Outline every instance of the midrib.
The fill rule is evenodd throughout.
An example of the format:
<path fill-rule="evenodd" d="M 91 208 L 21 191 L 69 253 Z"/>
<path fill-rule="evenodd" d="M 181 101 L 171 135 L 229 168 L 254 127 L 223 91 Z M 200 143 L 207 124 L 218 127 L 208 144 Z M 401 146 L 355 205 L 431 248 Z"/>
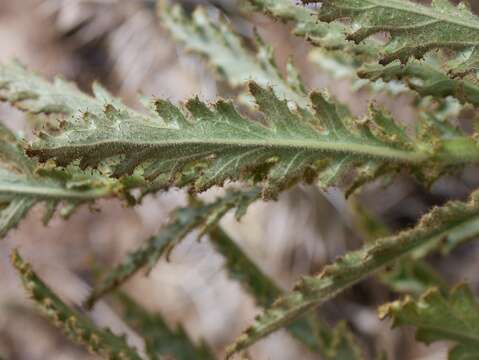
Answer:
<path fill-rule="evenodd" d="M 90 199 L 102 197 L 108 194 L 108 189 L 99 189 L 84 191 L 67 190 L 59 188 L 40 186 L 25 185 L 5 184 L 0 183 L 0 193 L 17 194 L 27 196 L 33 196 L 49 198 L 78 199 Z"/>
<path fill-rule="evenodd" d="M 205 140 L 195 139 L 187 140 L 170 140 L 158 142 L 138 141 L 132 142 L 123 140 L 121 141 L 104 141 L 90 142 L 86 144 L 74 144 L 63 146 L 47 148 L 31 149 L 36 153 L 48 152 L 50 150 L 59 150 L 64 149 L 106 147 L 110 145 L 120 145 L 132 148 L 139 147 L 148 148 L 181 147 L 185 146 L 206 145 L 229 147 L 258 148 L 258 147 L 267 148 L 287 149 L 299 151 L 325 152 L 349 153 L 359 156 L 368 156 L 378 158 L 393 160 L 399 162 L 418 163 L 428 158 L 427 152 L 399 150 L 389 147 L 372 144 L 366 144 L 358 142 L 334 141 L 315 140 L 273 139 L 265 139 L 262 141 L 243 139 L 227 140 L 229 139 L 211 139 Z"/>

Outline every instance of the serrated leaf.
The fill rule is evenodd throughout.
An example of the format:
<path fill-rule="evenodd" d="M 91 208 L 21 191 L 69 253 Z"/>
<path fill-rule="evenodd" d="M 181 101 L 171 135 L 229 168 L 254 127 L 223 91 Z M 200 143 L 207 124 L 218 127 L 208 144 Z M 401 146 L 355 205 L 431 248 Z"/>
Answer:
<path fill-rule="evenodd" d="M 318 9 L 300 6 L 289 0 L 249 0 L 255 10 L 261 11 L 274 19 L 278 19 L 284 22 L 290 22 L 294 24 L 293 34 L 304 38 L 319 48 L 314 48 L 309 54 L 309 58 L 326 72 L 336 78 L 350 78 L 353 82 L 353 90 L 357 91 L 365 87 L 374 92 L 379 92 L 383 90 L 396 94 L 405 90 L 403 85 L 392 82 L 388 84 L 377 81 L 373 82 L 357 78 L 356 71 L 364 61 L 374 59 L 379 55 L 380 43 L 371 39 L 359 45 L 354 45 L 346 40 L 346 33 L 350 28 L 343 23 L 328 23 L 317 21 Z"/>
<path fill-rule="evenodd" d="M 65 117 L 76 115 L 80 115 L 80 111 L 98 116 L 105 116 L 105 107 L 109 105 L 113 106 L 121 114 L 140 121 L 145 120 L 145 116 L 124 105 L 112 96 L 98 84 L 94 84 L 93 89 L 95 97 L 92 97 L 79 90 L 77 86 L 59 77 L 55 78 L 51 83 L 46 81 L 41 77 L 31 72 L 28 72 L 23 65 L 15 61 L 5 65 L 0 66 L 0 100 L 8 102 L 21 110 L 34 114 L 47 114 L 62 115 Z M 62 120 L 62 116 L 58 117 Z"/>
<path fill-rule="evenodd" d="M 213 360 L 215 357 L 213 352 L 205 342 L 195 345 L 180 324 L 173 328 L 162 318 L 160 314 L 153 314 L 149 312 L 125 294 L 120 293 L 115 296 L 115 302 L 120 303 L 122 318 L 144 339 L 147 354 L 150 360 L 162 359 L 171 355 L 175 360 Z"/>
<path fill-rule="evenodd" d="M 67 305 L 35 274 L 30 265 L 24 261 L 17 251 L 13 251 L 11 257 L 12 263 L 19 275 L 23 283 L 25 289 L 42 312 L 55 326 L 59 328 L 73 341 L 86 347 L 90 352 L 99 356 L 104 359 L 115 360 L 142 360 L 141 356 L 132 348 L 127 343 L 125 338 L 114 334 L 108 329 L 100 329 L 89 319 L 85 316 Z"/>
<path fill-rule="evenodd" d="M 420 299 L 416 300 L 409 297 L 402 301 L 396 301 L 382 306 L 379 311 L 381 318 L 389 317 L 393 318 L 393 326 L 411 325 L 417 328 L 416 336 L 417 340 L 429 344 L 436 341 L 447 340 L 456 343 L 449 353 L 449 360 L 462 360 L 475 359 L 479 357 L 479 302 L 470 289 L 465 285 L 460 285 L 447 294 L 443 294 L 437 289 L 432 289 L 426 292 Z"/>
<path fill-rule="evenodd" d="M 386 268 L 377 275 L 378 279 L 395 292 L 419 295 L 429 288 L 435 286 L 442 289 L 446 287 L 446 283 L 427 262 L 421 259 L 428 253 L 423 251 L 420 255 L 414 253 L 404 256 L 391 266 Z M 389 230 L 382 222 L 363 207 L 359 202 L 352 199 L 350 207 L 355 224 L 355 228 L 361 233 L 365 241 L 369 243 L 373 242 L 378 239 L 392 235 Z M 432 250 L 438 246 L 431 246 Z"/>
<path fill-rule="evenodd" d="M 386 125 L 395 122 L 377 110 L 364 120 L 355 120 L 344 114 L 341 107 L 319 93 L 312 93 L 311 98 L 315 114 L 303 109 L 295 111 L 290 109 L 288 103 L 277 98 L 272 90 L 250 83 L 250 90 L 264 118 L 265 125 L 240 115 L 232 104 L 221 100 L 210 107 L 196 98 L 189 101 L 181 109 L 160 98 L 154 101 L 156 115 L 135 117 L 122 107 L 115 108 L 116 100 L 104 106 L 101 114 L 90 113 L 84 108 L 77 109 L 80 115 L 67 118 L 62 131 L 43 136 L 30 147 L 27 152 L 43 161 L 54 158 L 60 166 L 79 160 L 82 167 L 93 167 L 102 163 L 115 168 L 114 176 L 130 175 L 133 171 L 149 180 L 160 179 L 164 187 L 174 185 L 189 186 L 196 191 L 202 191 L 230 180 L 243 180 L 262 184 L 264 198 L 274 198 L 282 190 L 300 181 L 310 182 L 347 155 L 349 164 L 356 168 L 376 164 L 381 166 L 381 174 L 401 168 L 408 169 L 420 178 L 430 181 L 451 167 L 477 161 L 479 157 L 479 146 L 471 137 L 442 137 L 440 131 L 436 136 L 423 139 L 406 136 L 387 135 Z M 8 79 L 7 64 L 2 72 L 5 91 L 18 89 L 18 74 Z M 28 102 L 21 104 L 36 108 L 35 97 L 32 88 Z M 20 86 L 28 87 L 28 82 L 22 81 L 29 76 L 25 73 Z M 48 91 L 48 85 L 44 84 L 41 91 Z"/>
<path fill-rule="evenodd" d="M 321 13 L 321 7 L 311 8 L 303 8 L 293 4 L 288 0 L 275 1 L 263 0 L 250 0 L 260 10 L 274 17 L 297 24 L 297 28 L 310 29 L 317 29 L 318 37 L 310 37 L 307 31 L 295 31 L 296 35 L 303 36 L 319 47 L 311 50 L 309 58 L 323 70 L 330 74 L 335 78 L 348 78 L 352 80 L 352 87 L 355 92 L 366 87 L 374 93 L 385 91 L 393 95 L 407 91 L 405 85 L 423 96 L 430 95 L 440 99 L 446 96 L 454 96 L 463 103 L 470 103 L 477 106 L 478 91 L 473 81 L 464 80 L 450 77 L 440 64 L 412 62 L 406 66 L 391 64 L 385 67 L 372 64 L 381 57 L 381 52 L 384 47 L 379 41 L 373 38 L 365 39 L 356 45 L 346 40 L 346 33 L 353 33 L 354 26 L 336 22 L 327 23 L 319 21 L 314 22 L 310 19 L 316 17 Z M 427 58 L 439 62 L 432 55 Z M 327 41 L 330 37 L 335 40 L 333 42 Z"/>
<path fill-rule="evenodd" d="M 289 294 L 277 300 L 273 306 L 257 317 L 256 322 L 243 333 L 227 350 L 229 355 L 244 349 L 260 339 L 297 318 L 307 311 L 322 304 L 353 285 L 406 255 L 432 243 L 438 244 L 443 238 L 452 237 L 471 238 L 479 235 L 479 192 L 474 192 L 469 203 L 453 201 L 442 207 L 436 208 L 422 218 L 418 225 L 410 230 L 404 231 L 397 235 L 379 239 L 356 251 L 348 253 L 331 265 L 326 266 L 320 274 L 314 277 L 304 277 Z"/>
<path fill-rule="evenodd" d="M 99 198 L 121 195 L 123 191 L 121 184 L 114 179 L 109 179 L 89 171 L 80 174 L 73 166 L 63 170 L 55 171 L 46 167 L 37 168 L 38 164 L 26 156 L 20 140 L 0 122 L 0 238 L 4 236 L 21 221 L 31 208 L 38 203 L 44 202 L 48 208 L 44 222 L 47 222 L 61 201 L 67 206 L 74 208 L 83 203 L 93 201 Z"/>
<path fill-rule="evenodd" d="M 255 9 L 261 11 L 270 16 L 281 21 L 293 23 L 294 27 L 293 33 L 298 36 L 302 36 L 315 45 L 330 49 L 343 49 L 349 46 L 344 33 L 346 28 L 344 25 L 339 23 L 329 24 L 317 21 L 317 9 L 300 6 L 294 2 L 289 0 L 249 0 Z M 369 42 L 362 46 L 355 48 L 355 52 L 364 55 L 375 53 L 375 43 Z"/>
<path fill-rule="evenodd" d="M 462 4 L 456 6 L 447 0 L 434 0 L 431 6 L 421 5 L 408 0 L 390 0 L 386 2 L 379 0 L 304 0 L 303 3 L 321 3 L 322 5 L 319 11 L 319 20 L 328 22 L 339 19 L 348 18 L 352 20 L 355 30 L 348 35 L 348 39 L 358 43 L 372 35 L 381 32 L 387 32 L 392 36 L 384 49 L 380 63 L 385 65 L 397 60 L 406 63 L 411 57 L 420 58 L 432 50 L 439 49 L 447 49 L 455 51 L 457 55 L 456 63 L 451 70 L 456 74 L 463 75 L 478 70 L 479 18 Z"/>
<path fill-rule="evenodd" d="M 475 106 L 479 106 L 479 87 L 472 82 L 467 80 L 455 78 L 451 78 L 437 67 L 425 62 L 411 61 L 405 65 L 393 63 L 385 66 L 370 64 L 366 65 L 358 71 L 359 77 L 368 79 L 374 81 L 381 79 L 388 82 L 398 80 L 402 80 L 413 90 L 423 97 L 428 96 L 432 96 L 438 99 L 442 99 L 448 96 L 452 96 L 459 100 L 462 104 L 471 104 Z"/>
<path fill-rule="evenodd" d="M 232 209 L 237 208 L 240 212 L 252 202 L 258 199 L 259 195 L 258 189 L 254 189 L 248 192 L 236 191 L 230 191 L 212 203 L 204 205 L 198 204 L 186 207 L 176 209 L 171 215 L 172 219 L 158 234 L 151 237 L 139 248 L 125 257 L 120 264 L 115 267 L 92 291 L 85 302 L 86 306 L 90 308 L 102 296 L 120 286 L 133 275 L 146 266 L 149 270 L 155 265 L 162 255 L 168 255 L 175 245 L 195 229 L 199 229 L 203 233 L 207 232 L 210 228 L 215 226 L 222 216 Z"/>
<path fill-rule="evenodd" d="M 251 79 L 261 86 L 272 86 L 276 95 L 281 99 L 289 100 L 302 107 L 306 107 L 310 105 L 302 84 L 298 77 L 292 64 L 288 64 L 289 76 L 286 78 L 282 76 L 274 60 L 272 48 L 263 42 L 261 38 L 256 33 L 256 50 L 254 54 L 245 47 L 242 40 L 224 19 L 213 21 L 202 7 L 198 7 L 189 19 L 180 7 L 181 6 L 161 6 L 159 12 L 162 23 L 170 32 L 175 39 L 184 45 L 186 49 L 196 54 L 202 55 L 232 87 L 244 87 Z M 246 93 L 249 105 L 254 102 L 250 95 Z"/>

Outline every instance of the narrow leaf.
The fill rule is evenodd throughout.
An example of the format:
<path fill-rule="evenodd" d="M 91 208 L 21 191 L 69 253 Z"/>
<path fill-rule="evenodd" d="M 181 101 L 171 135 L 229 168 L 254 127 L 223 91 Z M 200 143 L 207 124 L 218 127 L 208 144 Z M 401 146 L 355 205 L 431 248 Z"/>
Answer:
<path fill-rule="evenodd" d="M 392 290 L 401 293 L 419 295 L 429 288 L 434 286 L 443 289 L 447 287 L 446 283 L 439 275 L 426 261 L 422 259 L 428 253 L 421 248 L 421 251 L 403 256 L 396 263 L 379 272 L 377 278 Z M 392 235 L 389 230 L 378 218 L 373 215 L 358 202 L 353 199 L 350 203 L 353 217 L 356 227 L 361 234 L 366 242 L 371 243 L 380 238 L 386 237 Z M 431 246 L 430 249 L 435 249 L 439 246 Z"/>
<path fill-rule="evenodd" d="M 204 9 L 200 7 L 196 9 L 190 18 L 184 13 L 181 6 L 161 6 L 159 12 L 162 23 L 171 33 L 174 39 L 182 43 L 187 50 L 205 57 L 210 64 L 214 66 L 220 76 L 226 80 L 233 88 L 242 87 L 252 80 L 263 87 L 273 85 L 274 92 L 281 99 L 289 100 L 302 107 L 310 106 L 302 85 L 297 76 L 293 74 L 294 70 L 291 64 L 289 65 L 290 75 L 287 79 L 282 76 L 275 62 L 271 47 L 264 43 L 260 37 L 256 34 L 256 52 L 254 53 L 246 48 L 242 40 L 230 25 L 223 18 L 215 22 L 209 17 Z M 248 93 L 249 103 L 255 103 Z"/>
<path fill-rule="evenodd" d="M 266 308 L 270 306 L 274 299 L 281 295 L 282 291 L 271 278 L 268 277 L 241 249 L 228 235 L 225 231 L 218 227 L 215 227 L 209 233 L 209 238 L 214 247 L 223 257 L 225 261 L 225 267 L 229 275 L 240 283 L 253 297 L 258 306 Z"/>
<path fill-rule="evenodd" d="M 346 49 L 349 45 L 345 35 L 345 31 L 346 27 L 341 23 L 328 24 L 324 22 L 317 21 L 318 9 L 301 6 L 290 0 L 249 0 L 253 8 L 284 22 L 291 22 L 294 26 L 293 34 L 303 37 L 315 45 L 323 47 L 327 49 Z M 376 53 L 376 48 L 374 42 L 369 42 L 360 47 L 356 47 L 355 52 L 365 55 Z"/>
<path fill-rule="evenodd" d="M 457 55 L 455 63 L 450 70 L 456 75 L 464 75 L 478 70 L 479 50 L 479 18 L 462 3 L 456 6 L 447 0 L 434 0 L 430 6 L 423 5 L 407 0 L 390 0 L 385 2 L 380 0 L 303 0 L 304 3 L 322 3 L 318 19 L 329 22 L 337 19 L 350 18 L 354 24 L 355 29 L 347 38 L 358 43 L 374 34 L 387 31 L 392 37 L 384 48 L 380 64 L 386 65 L 396 60 L 406 63 L 412 57 L 419 59 L 432 50 L 439 49 L 449 49 L 455 51 Z"/>
<path fill-rule="evenodd" d="M 120 286 L 127 280 L 141 269 L 147 267 L 148 271 L 155 265 L 162 255 L 167 254 L 172 250 L 174 246 L 195 229 L 199 229 L 203 233 L 214 227 L 224 214 L 234 208 L 242 210 L 252 202 L 258 199 L 259 193 L 258 189 L 254 189 L 249 192 L 235 191 L 230 191 L 223 197 L 218 198 L 215 202 L 205 205 L 199 204 L 188 207 L 180 208 L 175 210 L 172 215 L 172 220 L 158 234 L 151 237 L 139 248 L 131 253 L 105 277 L 99 285 L 94 288 L 85 303 L 87 307 L 91 308 L 100 297 Z"/>
<path fill-rule="evenodd" d="M 211 242 L 217 251 L 224 257 L 225 263 L 225 267 L 230 277 L 239 282 L 248 293 L 252 295 L 257 305 L 263 308 L 269 308 L 277 297 L 283 294 L 283 290 L 278 287 L 274 280 L 267 276 L 220 227 L 213 227 L 209 233 L 209 237 Z M 316 315 L 312 313 L 298 319 L 287 327 L 287 330 L 296 338 L 312 350 L 323 353 L 322 344 L 318 339 L 315 323 L 319 321 Z M 326 324 L 316 326 L 321 326 L 323 332 L 325 332 Z"/>
<path fill-rule="evenodd" d="M 358 71 L 359 77 L 375 81 L 379 79 L 387 81 L 403 80 L 410 88 L 414 90 L 423 97 L 428 96 L 432 96 L 438 99 L 442 99 L 448 96 L 452 96 L 459 100 L 462 104 L 471 104 L 475 106 L 479 106 L 479 87 L 471 81 L 457 78 L 451 78 L 435 66 L 426 62 L 411 61 L 405 65 L 393 63 L 386 66 L 374 65 L 372 64 L 366 65 Z"/>
<path fill-rule="evenodd" d="M 229 347 L 228 354 L 232 354 L 246 348 L 260 339 L 297 318 L 307 311 L 331 299 L 341 292 L 386 266 L 417 249 L 432 243 L 437 243 L 448 237 L 473 238 L 479 234 L 479 192 L 474 192 L 469 203 L 453 201 L 443 207 L 435 208 L 428 214 L 424 216 L 416 227 L 394 236 L 379 239 L 372 243 L 366 245 L 359 250 L 349 253 L 324 269 L 317 277 L 304 277 L 289 294 L 277 300 L 273 306 L 260 315 L 252 326 Z"/>
<path fill-rule="evenodd" d="M 55 326 L 59 328 L 73 341 L 84 346 L 92 353 L 109 360 L 141 360 L 140 355 L 132 348 L 127 343 L 125 338 L 114 334 L 108 329 L 100 329 L 89 319 L 64 303 L 33 271 L 30 264 L 26 263 L 16 251 L 14 251 L 11 258 L 12 262 L 20 277 L 26 290 L 38 307 L 44 314 Z"/>
<path fill-rule="evenodd" d="M 170 356 L 177 360 L 211 360 L 215 359 L 213 351 L 203 342 L 197 345 L 192 342 L 185 331 L 180 325 L 174 329 L 169 326 L 160 314 L 153 314 L 149 312 L 125 294 L 120 293 L 115 296 L 115 302 L 120 303 L 122 318 L 145 340 L 146 351 L 150 359 L 154 360 L 166 358 Z"/>

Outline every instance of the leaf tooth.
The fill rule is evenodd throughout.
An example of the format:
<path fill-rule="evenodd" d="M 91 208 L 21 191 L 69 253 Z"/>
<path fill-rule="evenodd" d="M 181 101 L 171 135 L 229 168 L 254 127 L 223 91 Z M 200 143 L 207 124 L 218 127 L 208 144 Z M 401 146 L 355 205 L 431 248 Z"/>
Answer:
<path fill-rule="evenodd" d="M 228 123 L 235 131 L 236 136 L 241 137 L 249 137 L 254 130 L 259 137 L 261 134 L 261 129 L 260 125 L 252 122 L 248 120 L 239 114 L 234 104 L 230 101 L 219 100 L 215 103 L 214 108 L 217 114 L 221 116 L 221 120 Z"/>
<path fill-rule="evenodd" d="M 147 148 L 143 149 L 140 149 L 132 154 L 128 154 L 123 161 L 116 165 L 114 171 L 112 175 L 114 177 L 119 177 L 125 175 L 129 175 L 133 174 L 134 170 L 141 164 L 147 162 L 149 159 L 154 158 L 158 150 L 153 148 Z M 100 156 L 94 158 L 96 165 L 100 162 L 102 158 L 101 154 Z"/>
<path fill-rule="evenodd" d="M 212 119 L 214 118 L 214 114 L 213 113 L 205 103 L 200 100 L 198 96 L 195 96 L 195 97 L 191 99 L 186 102 L 185 106 L 197 122 L 207 121 Z"/>
<path fill-rule="evenodd" d="M 259 109 L 265 116 L 271 127 L 279 133 L 290 136 L 294 134 L 296 128 L 299 126 L 300 122 L 297 116 L 290 111 L 286 100 L 280 100 L 275 94 L 272 88 L 264 88 L 253 82 L 249 82 L 249 89 L 255 100 L 256 104 L 258 105 Z"/>
<path fill-rule="evenodd" d="M 177 107 L 170 102 L 162 99 L 154 99 L 154 104 L 156 113 L 168 124 L 173 124 L 177 126 L 181 129 L 185 129 L 190 128 L 191 124 L 185 117 L 178 107 Z"/>

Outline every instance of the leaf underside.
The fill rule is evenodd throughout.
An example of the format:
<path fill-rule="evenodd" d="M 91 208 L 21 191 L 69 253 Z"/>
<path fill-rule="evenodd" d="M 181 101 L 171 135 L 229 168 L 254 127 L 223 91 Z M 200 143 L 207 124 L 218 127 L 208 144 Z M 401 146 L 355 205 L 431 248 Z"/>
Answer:
<path fill-rule="evenodd" d="M 428 123 L 427 138 L 411 137 L 387 115 L 373 107 L 365 120 L 352 119 L 343 109 L 320 93 L 313 93 L 310 99 L 315 112 L 299 108 L 291 109 L 287 101 L 278 99 L 272 90 L 250 83 L 250 90 L 263 116 L 263 123 L 239 114 L 231 103 L 221 100 L 209 107 L 197 98 L 190 100 L 182 107 L 178 107 L 165 100 L 155 99 L 150 102 L 151 113 L 144 115 L 131 111 L 96 85 L 94 89 L 95 98 L 89 97 L 88 103 L 103 103 L 102 112 L 90 112 L 87 104 L 80 106 L 76 113 L 65 118 L 59 131 L 49 134 L 41 133 L 40 138 L 26 152 L 31 156 L 36 156 L 43 162 L 53 158 L 60 167 L 79 161 L 80 168 L 95 167 L 111 168 L 115 177 L 126 176 L 133 173 L 166 188 L 170 186 L 189 186 L 193 191 L 200 192 L 229 180 L 261 184 L 264 198 L 274 198 L 282 190 L 300 181 L 311 182 L 317 180 L 325 186 L 337 184 L 347 171 L 353 168 L 366 173 L 363 182 L 388 172 L 396 172 L 399 168 L 408 170 L 421 179 L 432 179 L 454 167 L 479 160 L 479 148 L 473 139 L 462 135 L 451 137 Z M 21 108 L 37 109 L 46 99 L 54 101 L 44 93 L 52 92 L 63 101 L 53 86 L 14 64 L 2 68 L 3 91 L 13 98 L 21 93 L 23 97 L 15 102 Z M 9 77 L 8 67 L 13 67 L 13 75 Z M 34 92 L 41 84 L 40 95 Z M 30 89 L 28 96 L 23 88 Z"/>

